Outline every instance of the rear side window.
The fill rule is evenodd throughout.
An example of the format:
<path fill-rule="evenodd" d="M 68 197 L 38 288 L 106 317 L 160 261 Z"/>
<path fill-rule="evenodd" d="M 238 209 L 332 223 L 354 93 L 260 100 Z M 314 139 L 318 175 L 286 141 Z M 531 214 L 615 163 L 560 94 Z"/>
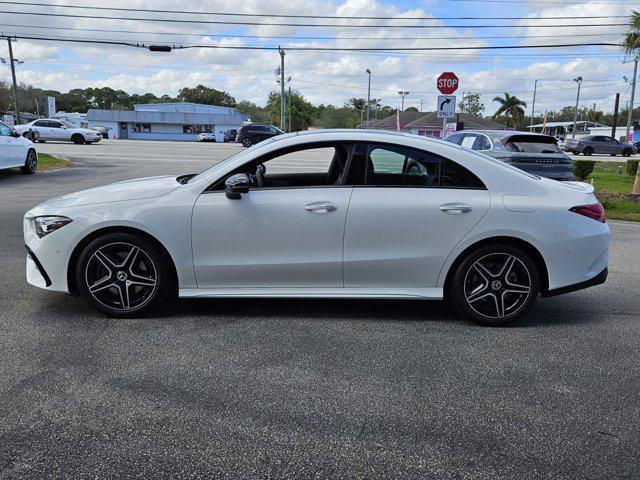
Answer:
<path fill-rule="evenodd" d="M 486 189 L 485 185 L 475 174 L 453 161 L 425 151 L 384 144 L 370 144 L 368 145 L 359 145 L 354 156 L 348 178 L 348 183 L 357 185 L 393 187 L 469 188 L 474 189 Z"/>

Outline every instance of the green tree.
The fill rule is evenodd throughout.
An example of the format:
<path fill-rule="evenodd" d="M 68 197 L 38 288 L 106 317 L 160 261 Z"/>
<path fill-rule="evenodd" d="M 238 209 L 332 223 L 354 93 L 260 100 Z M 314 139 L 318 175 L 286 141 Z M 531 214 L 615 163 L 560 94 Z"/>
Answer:
<path fill-rule="evenodd" d="M 236 103 L 236 99 L 226 92 L 207 87 L 202 85 L 199 85 L 194 88 L 185 87 L 180 90 L 178 95 L 177 100 L 181 102 L 187 102 L 230 107 L 235 107 Z"/>
<path fill-rule="evenodd" d="M 525 112 L 524 108 L 528 105 L 523 101 L 505 92 L 504 97 L 496 96 L 493 100 L 501 105 L 491 118 L 494 120 L 503 114 L 508 118 L 509 124 L 515 128 L 517 128 L 524 118 Z"/>
<path fill-rule="evenodd" d="M 464 94 L 461 100 L 458 105 L 461 112 L 469 113 L 469 114 L 477 116 L 482 116 L 485 109 L 485 105 L 480 102 L 480 93 L 468 93 Z"/>
<path fill-rule="evenodd" d="M 236 104 L 235 108 L 241 112 L 246 114 L 250 116 L 251 121 L 258 123 L 263 123 L 268 122 L 270 117 L 268 111 L 265 107 L 261 107 L 250 101 L 242 100 Z"/>
<path fill-rule="evenodd" d="M 292 120 L 291 131 L 296 131 L 305 130 L 314 124 L 314 119 L 315 107 L 309 102 L 297 91 L 292 91 L 291 97 L 291 105 L 289 105 L 289 99 L 287 95 L 287 108 L 286 115 L 288 124 L 289 113 L 288 108 L 291 107 L 291 116 Z M 281 112 L 281 97 L 279 92 L 271 92 L 269 95 L 266 108 L 269 112 L 271 123 L 280 126 Z"/>

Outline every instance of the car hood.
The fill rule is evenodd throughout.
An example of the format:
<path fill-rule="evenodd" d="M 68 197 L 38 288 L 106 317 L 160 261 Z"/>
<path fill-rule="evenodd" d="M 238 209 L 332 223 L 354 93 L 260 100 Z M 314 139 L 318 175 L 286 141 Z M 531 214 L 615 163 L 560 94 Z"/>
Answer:
<path fill-rule="evenodd" d="M 180 186 L 175 176 L 158 176 L 120 182 L 77 192 L 61 196 L 45 202 L 46 205 L 52 205 L 58 207 L 67 207 L 123 201 L 158 197 L 174 190 Z"/>

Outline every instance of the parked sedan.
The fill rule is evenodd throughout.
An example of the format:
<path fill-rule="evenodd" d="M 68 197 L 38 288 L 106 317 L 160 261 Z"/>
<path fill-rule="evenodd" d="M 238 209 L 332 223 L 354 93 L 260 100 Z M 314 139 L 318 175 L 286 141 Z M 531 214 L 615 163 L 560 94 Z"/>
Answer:
<path fill-rule="evenodd" d="M 571 158 L 564 154 L 557 144 L 557 139 L 551 136 L 514 131 L 503 131 L 481 130 L 470 131 L 464 130 L 448 136 L 445 140 L 482 153 L 514 166 L 532 174 L 557 180 L 573 180 L 573 166 Z"/>
<path fill-rule="evenodd" d="M 197 135 L 197 141 L 200 142 L 216 142 L 216 137 L 215 133 L 209 132 L 202 132 Z"/>
<path fill-rule="evenodd" d="M 71 141 L 77 144 L 87 144 L 99 142 L 103 136 L 96 130 L 86 128 L 82 128 L 70 122 L 64 120 L 50 119 L 38 119 L 27 124 L 19 125 L 14 128 L 20 135 L 30 137 L 32 132 L 36 132 L 35 138 L 40 142 L 44 142 L 49 140 L 62 141 Z"/>
<path fill-rule="evenodd" d="M 29 140 L 21 136 L 14 130 L 0 121 L 0 169 L 14 168 L 18 166 L 23 174 L 32 174 L 36 172 L 38 159 L 34 144 Z"/>
<path fill-rule="evenodd" d="M 80 294 L 96 308 L 112 316 L 125 317 L 162 307 L 173 294 L 185 298 L 251 297 L 441 299 L 449 296 L 460 312 L 482 325 L 501 325 L 524 315 L 538 296 L 558 295 L 606 281 L 610 236 L 602 206 L 595 198 L 592 185 L 575 182 L 557 182 L 535 176 L 484 155 L 445 142 L 397 133 L 345 130 L 288 134 L 262 142 L 197 175 L 167 176 L 122 182 L 59 197 L 29 210 L 24 216 L 24 234 L 28 251 L 27 278 L 30 284 L 49 290 Z"/>
<path fill-rule="evenodd" d="M 609 136 L 593 135 L 577 139 L 567 139 L 565 143 L 565 150 L 577 154 L 583 153 L 586 157 L 595 153 L 606 154 L 613 156 L 620 154 L 626 158 L 637 153 L 637 149 L 632 143 L 623 143 Z"/>

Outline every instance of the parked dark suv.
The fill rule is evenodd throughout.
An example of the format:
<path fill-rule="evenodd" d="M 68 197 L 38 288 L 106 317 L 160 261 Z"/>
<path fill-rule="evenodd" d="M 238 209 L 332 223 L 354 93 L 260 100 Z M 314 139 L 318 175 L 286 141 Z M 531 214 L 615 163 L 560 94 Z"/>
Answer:
<path fill-rule="evenodd" d="M 583 153 L 586 157 L 595 153 L 608 154 L 612 156 L 620 154 L 626 158 L 637 153 L 636 147 L 630 143 L 623 143 L 609 136 L 596 135 L 592 135 L 577 139 L 567 139 L 564 146 L 565 150 L 576 154 Z"/>
<path fill-rule="evenodd" d="M 531 174 L 558 180 L 569 181 L 573 180 L 573 166 L 571 158 L 561 151 L 557 144 L 556 138 L 546 135 L 521 132 L 517 131 L 467 130 L 448 135 L 445 140 L 482 153 L 512 165 Z"/>
<path fill-rule="evenodd" d="M 283 131 L 272 125 L 247 124 L 242 126 L 238 132 L 236 139 L 236 142 L 241 143 L 244 147 L 249 147 L 254 144 L 277 135 L 283 134 Z"/>

